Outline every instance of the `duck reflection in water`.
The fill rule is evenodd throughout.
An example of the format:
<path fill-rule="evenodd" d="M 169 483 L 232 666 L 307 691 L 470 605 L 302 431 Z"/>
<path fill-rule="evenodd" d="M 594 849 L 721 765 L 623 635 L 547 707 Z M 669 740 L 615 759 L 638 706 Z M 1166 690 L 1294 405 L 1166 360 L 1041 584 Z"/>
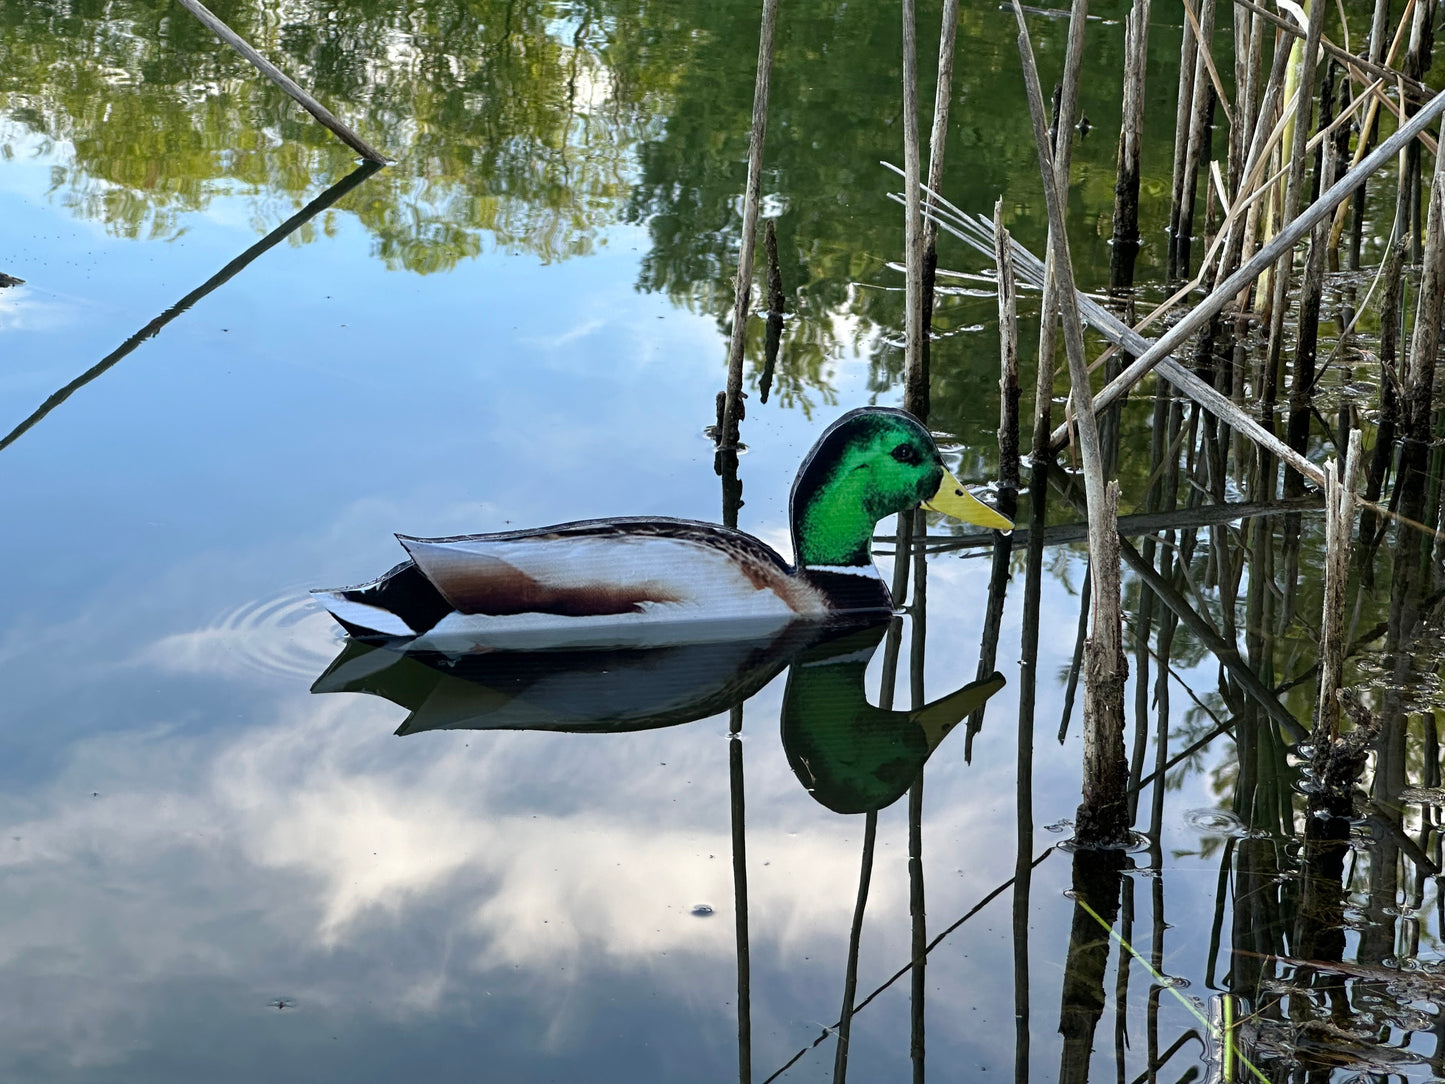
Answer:
<path fill-rule="evenodd" d="M 885 710 L 868 703 L 865 675 L 887 623 L 832 625 L 800 622 L 776 635 L 755 639 L 646 648 L 445 653 L 350 641 L 313 686 L 313 693 L 357 692 L 380 696 L 410 711 L 398 732 L 399 736 L 431 730 L 541 730 L 582 733 L 627 732 L 682 724 L 723 713 L 747 700 L 791 664 L 781 717 L 782 742 L 792 770 L 817 801 L 839 813 L 877 810 L 901 797 L 945 735 L 1005 684 L 998 673 L 915 710 Z"/>
<path fill-rule="evenodd" d="M 875 625 L 805 649 L 792 663 L 781 715 L 782 744 L 795 775 L 817 801 L 838 813 L 860 813 L 883 809 L 905 794 L 927 760 L 949 732 L 1006 684 L 998 672 L 914 710 L 889 710 L 873 706 L 866 697 L 865 674 L 886 627 Z"/>

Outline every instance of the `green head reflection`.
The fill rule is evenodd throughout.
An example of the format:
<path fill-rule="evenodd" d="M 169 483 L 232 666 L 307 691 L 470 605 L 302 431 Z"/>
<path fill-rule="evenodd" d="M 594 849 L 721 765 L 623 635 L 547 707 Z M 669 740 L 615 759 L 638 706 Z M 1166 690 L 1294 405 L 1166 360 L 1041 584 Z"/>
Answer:
<path fill-rule="evenodd" d="M 860 813 L 881 809 L 903 796 L 947 733 L 1006 684 L 1002 675 L 997 673 L 915 710 L 888 710 L 872 706 L 866 697 L 865 673 L 885 629 L 879 625 L 810 647 L 794 661 L 788 679 L 781 719 L 782 742 L 794 774 L 817 801 L 838 813 Z"/>

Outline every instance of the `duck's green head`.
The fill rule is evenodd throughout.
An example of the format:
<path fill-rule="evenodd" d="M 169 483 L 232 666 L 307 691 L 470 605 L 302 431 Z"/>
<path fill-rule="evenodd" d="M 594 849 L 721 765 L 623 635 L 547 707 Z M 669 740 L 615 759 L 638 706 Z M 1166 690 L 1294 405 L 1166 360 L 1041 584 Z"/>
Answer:
<path fill-rule="evenodd" d="M 886 517 L 921 505 L 972 523 L 1004 529 L 1013 527 L 1008 520 L 969 495 L 945 467 L 930 432 L 912 414 L 893 408 L 872 407 L 853 410 L 830 425 L 806 457 L 793 486 L 791 504 L 793 543 L 800 566 L 863 566 L 871 564 L 871 539 L 876 524 Z"/>

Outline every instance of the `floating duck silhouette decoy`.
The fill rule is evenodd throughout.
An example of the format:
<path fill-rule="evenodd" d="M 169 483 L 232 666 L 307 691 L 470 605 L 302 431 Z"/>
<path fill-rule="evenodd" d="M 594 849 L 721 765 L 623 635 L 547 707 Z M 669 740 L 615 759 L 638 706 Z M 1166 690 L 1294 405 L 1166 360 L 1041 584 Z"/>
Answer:
<path fill-rule="evenodd" d="M 791 532 L 797 563 L 792 566 L 769 546 L 748 534 L 714 524 L 673 518 L 622 518 L 587 520 L 521 531 L 427 539 L 397 535 L 410 558 L 369 584 L 315 592 L 340 624 L 355 638 L 410 638 L 417 648 L 466 641 L 482 646 L 523 650 L 559 646 L 612 646 L 715 641 L 762 634 L 797 620 L 877 619 L 892 613 L 892 597 L 872 561 L 871 538 L 882 518 L 919 506 L 984 526 L 1010 530 L 1010 521 L 970 495 L 945 467 L 930 432 L 902 409 L 871 407 L 852 410 L 828 427 L 804 459 L 791 491 Z"/>

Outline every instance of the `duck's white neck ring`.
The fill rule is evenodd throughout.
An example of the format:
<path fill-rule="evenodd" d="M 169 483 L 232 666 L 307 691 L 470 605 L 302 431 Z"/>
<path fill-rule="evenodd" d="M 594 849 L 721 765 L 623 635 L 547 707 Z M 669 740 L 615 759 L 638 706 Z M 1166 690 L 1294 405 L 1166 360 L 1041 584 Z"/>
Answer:
<path fill-rule="evenodd" d="M 882 576 L 873 564 L 865 565 L 808 565 L 804 566 L 807 572 L 852 575 L 881 580 Z"/>

